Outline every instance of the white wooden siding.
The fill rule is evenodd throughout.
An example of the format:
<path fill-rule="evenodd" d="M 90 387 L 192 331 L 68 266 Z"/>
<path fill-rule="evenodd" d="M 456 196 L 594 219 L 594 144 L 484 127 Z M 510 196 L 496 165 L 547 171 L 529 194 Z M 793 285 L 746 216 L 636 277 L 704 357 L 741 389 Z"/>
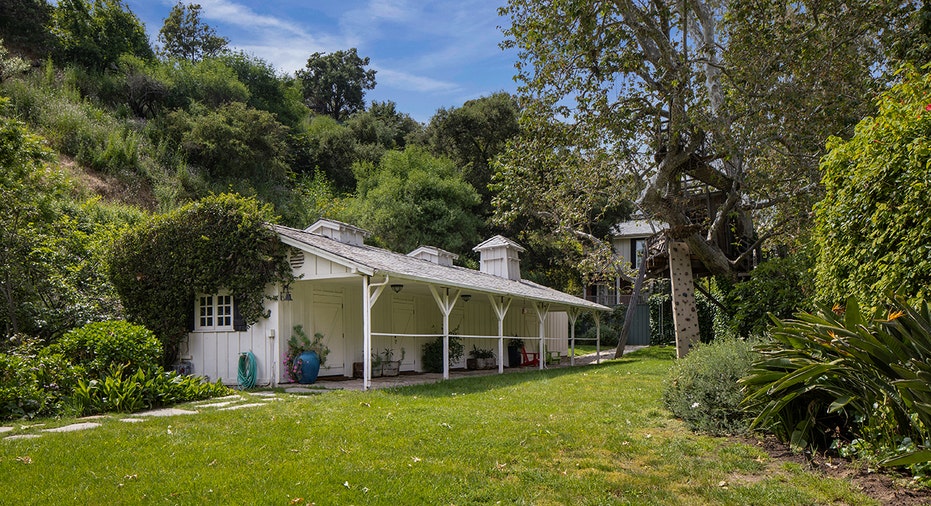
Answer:
<path fill-rule="evenodd" d="M 270 338 L 277 326 L 278 312 L 278 301 L 266 301 L 266 307 L 271 313 L 270 319 L 263 319 L 243 332 L 227 331 L 196 331 L 189 334 L 181 349 L 181 359 L 190 361 L 193 365 L 195 375 L 206 376 L 212 381 L 220 379 L 227 385 L 235 385 L 238 381 L 239 354 L 250 351 L 255 355 L 257 368 L 257 384 L 270 384 L 275 372 L 274 356 L 274 339 Z M 272 295 L 271 288 L 265 295 Z"/>

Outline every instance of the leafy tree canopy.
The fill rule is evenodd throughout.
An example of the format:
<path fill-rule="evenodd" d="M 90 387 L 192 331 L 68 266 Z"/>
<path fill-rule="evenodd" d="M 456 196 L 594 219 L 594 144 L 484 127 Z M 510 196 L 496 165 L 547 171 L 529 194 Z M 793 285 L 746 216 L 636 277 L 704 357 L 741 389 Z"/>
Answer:
<path fill-rule="evenodd" d="M 52 33 L 57 37 L 61 58 L 65 61 L 76 63 L 87 68 L 102 70 L 116 65 L 121 55 L 130 54 L 143 59 L 152 59 L 154 55 L 145 32 L 144 25 L 121 0 L 60 0 L 54 10 L 52 20 Z"/>
<path fill-rule="evenodd" d="M 500 12 L 511 20 L 504 45 L 519 50 L 518 76 L 523 109 L 522 135 L 510 145 L 496 179 L 500 192 L 498 217 L 506 222 L 528 213 L 544 219 L 548 229 L 571 239 L 585 250 L 604 251 L 606 246 L 586 232 L 577 217 L 596 215 L 628 198 L 650 217 L 667 222 L 712 273 L 734 278 L 758 244 L 775 234 L 794 234 L 805 225 L 810 205 L 820 196 L 816 167 L 827 135 L 844 133 L 871 108 L 868 98 L 876 86 L 874 69 L 883 63 L 880 35 L 899 11 L 899 1 L 755 2 L 679 1 L 625 2 L 511 0 Z M 717 202 L 708 213 L 706 190 Z M 730 232 L 736 241 L 718 239 Z"/>
<path fill-rule="evenodd" d="M 185 154 L 188 161 L 217 179 L 248 179 L 254 182 L 280 182 L 285 179 L 287 167 L 285 161 L 287 128 L 277 122 L 272 114 L 251 108 L 240 102 L 232 102 L 213 109 L 195 105 L 190 112 L 182 110 L 172 112 L 167 117 L 171 133 Z"/>
<path fill-rule="evenodd" d="M 45 0 L 0 0 L 0 32 L 11 47 L 20 48 L 35 56 L 44 55 L 51 47 L 52 39 L 47 27 L 51 20 L 53 6 Z"/>
<path fill-rule="evenodd" d="M 232 293 L 239 313 L 247 324 L 252 325 L 264 316 L 264 290 L 267 284 L 287 280 L 291 273 L 286 260 L 286 249 L 266 224 L 274 220 L 270 206 L 261 204 L 253 198 L 245 198 L 232 194 L 223 194 L 209 197 L 155 217 L 128 230 L 114 245 L 110 267 L 110 275 L 131 320 L 153 330 L 165 348 L 165 364 L 171 364 L 176 357 L 177 345 L 186 334 L 193 317 L 195 293 L 213 294 L 225 288 Z"/>
<path fill-rule="evenodd" d="M 215 30 L 200 19 L 201 5 L 197 4 L 184 5 L 180 0 L 171 10 L 159 33 L 159 41 L 163 44 L 162 51 L 167 57 L 186 60 L 192 63 L 208 58 L 219 56 L 226 50 L 229 40 L 216 34 Z"/>
<path fill-rule="evenodd" d="M 828 143 L 829 150 L 821 165 L 826 196 L 815 208 L 816 230 L 815 237 L 819 250 L 816 268 L 818 297 L 827 304 L 842 302 L 852 295 L 868 305 L 884 304 L 887 293 L 899 290 L 910 299 L 928 299 L 931 293 L 931 215 L 928 211 L 929 171 L 931 160 L 931 77 L 926 66 L 923 73 L 907 69 L 901 75 L 904 80 L 879 96 L 877 116 L 864 118 L 856 127 L 856 134 L 848 141 L 834 136 Z"/>
<path fill-rule="evenodd" d="M 302 81 L 304 97 L 309 107 L 316 113 L 330 116 L 337 120 L 343 120 L 352 114 L 365 109 L 364 95 L 366 90 L 374 89 L 376 83 L 375 78 L 376 70 L 365 70 L 371 60 L 367 57 L 363 58 L 358 56 L 356 48 L 329 53 L 315 52 L 309 57 L 305 68 L 297 72 L 297 78 Z"/>
<path fill-rule="evenodd" d="M 382 241 L 384 246 L 396 251 L 409 252 L 423 245 L 435 246 L 453 252 L 467 251 L 478 242 L 480 221 L 474 212 L 479 200 L 478 194 L 461 176 L 449 160 L 434 157 L 420 147 L 409 146 L 403 151 L 387 151 L 377 166 L 365 162 L 355 165 L 358 194 L 348 205 L 349 220 L 370 231 Z"/>
<path fill-rule="evenodd" d="M 293 79 L 278 76 L 273 66 L 260 58 L 240 52 L 236 52 L 223 55 L 218 59 L 233 71 L 238 79 L 249 90 L 249 96 L 247 104 L 256 109 L 267 111 L 276 115 L 278 121 L 289 126 L 294 126 L 307 115 L 308 111 L 297 89 L 291 86 Z"/>
<path fill-rule="evenodd" d="M 518 119 L 519 112 L 516 98 L 505 92 L 499 92 L 489 96 L 465 102 L 462 107 L 438 110 L 429 123 L 425 135 L 431 151 L 436 155 L 449 157 L 461 170 L 465 178 L 482 196 L 484 209 L 490 210 L 492 193 L 489 188 L 492 172 L 491 163 L 498 154 L 504 151 L 507 141 L 519 132 Z"/>
<path fill-rule="evenodd" d="M 105 254 L 120 224 L 131 222 L 138 213 L 121 211 L 102 205 L 95 199 L 79 205 L 71 201 L 72 188 L 64 175 L 47 164 L 49 156 L 42 139 L 30 133 L 23 124 L 0 114 L 0 192 L 0 281 L 0 323 L 6 336 L 22 333 L 49 339 L 71 328 L 85 323 L 119 316 L 121 308 L 106 274 Z M 7 99 L 1 99 L 0 106 L 1 113 Z"/>

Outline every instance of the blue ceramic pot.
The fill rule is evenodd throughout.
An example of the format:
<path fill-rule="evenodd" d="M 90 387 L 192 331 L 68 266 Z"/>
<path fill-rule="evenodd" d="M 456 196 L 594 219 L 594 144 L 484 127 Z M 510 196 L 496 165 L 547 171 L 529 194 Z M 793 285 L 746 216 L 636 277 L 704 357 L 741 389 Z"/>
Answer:
<path fill-rule="evenodd" d="M 315 382 L 319 373 L 320 367 L 320 360 L 318 354 L 313 351 L 303 351 L 298 357 L 301 362 L 301 374 L 299 379 L 299 383 L 304 384 L 311 384 Z"/>

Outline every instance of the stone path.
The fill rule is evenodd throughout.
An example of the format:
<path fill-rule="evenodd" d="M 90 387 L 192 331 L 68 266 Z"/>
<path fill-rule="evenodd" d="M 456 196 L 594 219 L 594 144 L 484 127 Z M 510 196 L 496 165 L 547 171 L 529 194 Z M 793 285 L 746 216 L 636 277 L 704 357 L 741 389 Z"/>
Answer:
<path fill-rule="evenodd" d="M 152 418 L 163 417 L 196 415 L 202 411 L 217 410 L 232 410 L 245 409 L 262 406 L 274 401 L 283 400 L 273 392 L 258 392 L 256 393 L 239 393 L 225 397 L 215 398 L 189 405 L 194 409 L 165 408 L 134 413 L 126 418 L 118 414 L 98 415 L 81 418 L 74 423 L 57 427 L 42 429 L 46 424 L 29 424 L 17 426 L 0 426 L 0 435 L 17 432 L 1 438 L 5 441 L 12 441 L 41 438 L 44 433 L 61 433 L 91 430 L 101 426 L 111 420 L 126 423 L 143 423 Z"/>

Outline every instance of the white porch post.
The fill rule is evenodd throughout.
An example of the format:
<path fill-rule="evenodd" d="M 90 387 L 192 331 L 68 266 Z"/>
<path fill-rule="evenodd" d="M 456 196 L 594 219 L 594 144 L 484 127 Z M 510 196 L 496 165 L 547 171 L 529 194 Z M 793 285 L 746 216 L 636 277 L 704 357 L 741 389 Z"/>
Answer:
<path fill-rule="evenodd" d="M 593 316 L 595 321 L 596 331 L 596 363 L 600 365 L 600 315 L 597 311 L 593 311 Z"/>
<path fill-rule="evenodd" d="M 580 313 L 580 308 L 572 307 L 567 310 L 567 315 L 569 320 L 570 328 L 570 366 L 574 366 L 575 350 L 575 328 L 577 319 Z"/>
<path fill-rule="evenodd" d="M 461 290 L 457 289 L 451 298 L 449 292 L 449 288 L 446 288 L 443 294 L 438 293 L 436 289 L 433 285 L 429 285 L 430 290 L 443 316 L 443 379 L 449 379 L 449 371 L 450 367 L 449 360 L 449 316 L 459 298 Z"/>
<path fill-rule="evenodd" d="M 503 341 L 504 337 L 503 322 L 511 303 L 512 299 L 509 297 L 500 296 L 500 300 L 496 300 L 494 296 L 489 293 L 488 297 L 491 303 L 493 309 L 497 317 L 498 329 L 498 370 L 499 374 L 503 373 L 504 351 L 504 346 Z"/>
<path fill-rule="evenodd" d="M 534 306 L 539 322 L 539 345 L 538 349 L 539 353 L 539 368 L 541 371 L 544 367 L 545 361 L 545 345 L 544 341 L 545 337 L 545 324 L 549 306 L 549 304 L 539 302 L 535 302 Z"/>
<path fill-rule="evenodd" d="M 363 379 L 363 390 L 367 390 L 371 388 L 371 353 L 372 349 L 371 320 L 372 308 L 389 281 L 388 275 L 382 283 L 372 284 L 370 282 L 369 276 L 363 276 L 363 355 L 363 362 L 364 366 Z M 370 293 L 370 288 L 375 288 L 374 292 Z"/>
<path fill-rule="evenodd" d="M 363 386 L 363 390 L 368 390 L 371 385 L 371 360 L 370 356 L 371 350 L 371 301 L 369 291 L 369 276 L 362 276 L 363 290 Z"/>

